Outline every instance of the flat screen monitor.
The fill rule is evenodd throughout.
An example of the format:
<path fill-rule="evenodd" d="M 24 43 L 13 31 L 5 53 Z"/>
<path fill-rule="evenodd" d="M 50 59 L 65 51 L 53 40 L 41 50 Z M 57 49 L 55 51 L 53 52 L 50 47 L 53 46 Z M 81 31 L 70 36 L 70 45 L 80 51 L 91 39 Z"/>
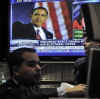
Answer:
<path fill-rule="evenodd" d="M 93 3 L 89 3 L 82 5 L 84 16 L 85 21 L 86 25 L 86 31 L 89 39 L 91 39 L 96 41 L 100 41 L 100 26 L 99 28 L 100 24 L 100 12 L 99 14 L 100 8 L 100 0 L 99 2 Z"/>
<path fill-rule="evenodd" d="M 90 49 L 89 58 L 89 63 L 88 67 L 89 65 L 88 70 L 88 76 L 87 80 L 88 88 L 88 96 L 91 98 L 100 98 L 100 90 L 99 92 L 100 86 L 100 77 L 99 79 L 100 71 L 100 47 L 96 48 L 92 48 Z"/>
<path fill-rule="evenodd" d="M 10 0 L 10 29 L 9 33 L 10 37 L 10 51 L 12 51 L 18 48 L 25 47 L 31 48 L 35 48 L 37 52 L 40 57 L 49 57 L 72 57 L 76 57 L 85 56 L 85 53 L 83 43 L 84 25 L 81 23 L 84 23 L 82 19 L 82 17 L 80 17 L 80 8 L 77 13 L 77 11 L 76 11 L 78 6 L 73 5 L 72 2 L 74 1 L 70 0 Z M 40 31 L 39 35 L 40 35 L 39 39 L 36 38 L 36 32 L 37 24 L 41 21 L 40 19 L 36 19 L 37 23 L 35 21 L 35 25 L 34 22 L 32 20 L 32 16 L 33 12 L 32 11 L 33 9 L 37 9 L 39 7 L 43 7 L 46 9 L 47 15 L 43 15 L 42 17 L 46 17 L 47 18 L 46 20 L 41 26 L 39 31 Z M 37 14 L 38 17 L 42 16 L 39 14 Z M 73 7 L 76 7 L 76 10 L 73 9 Z M 35 28 L 33 27 L 36 26 Z"/>

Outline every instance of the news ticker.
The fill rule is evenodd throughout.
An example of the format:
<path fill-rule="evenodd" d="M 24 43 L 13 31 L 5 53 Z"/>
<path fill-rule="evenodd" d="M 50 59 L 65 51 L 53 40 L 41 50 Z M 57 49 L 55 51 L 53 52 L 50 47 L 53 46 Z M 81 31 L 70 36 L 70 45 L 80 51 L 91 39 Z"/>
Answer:
<path fill-rule="evenodd" d="M 16 50 L 18 48 L 25 47 L 29 48 L 33 48 L 36 49 L 37 53 L 39 53 L 39 55 L 49 55 L 50 53 L 50 56 L 53 52 L 53 55 L 65 55 L 65 52 L 68 56 L 69 54 L 73 55 L 77 55 L 75 54 L 80 55 L 84 55 L 85 51 L 84 50 L 84 46 L 82 46 L 83 41 L 81 40 L 41 40 L 43 41 L 35 40 L 12 40 L 10 43 L 10 51 Z"/>
<path fill-rule="evenodd" d="M 25 46 L 31 46 L 29 47 L 33 46 L 31 47 L 35 46 L 39 46 L 40 48 L 40 46 L 43 47 L 43 46 L 54 47 L 61 46 L 59 47 L 64 46 L 62 47 L 67 46 L 83 46 L 84 41 L 82 40 L 11 40 L 10 45 L 12 47 Z"/>

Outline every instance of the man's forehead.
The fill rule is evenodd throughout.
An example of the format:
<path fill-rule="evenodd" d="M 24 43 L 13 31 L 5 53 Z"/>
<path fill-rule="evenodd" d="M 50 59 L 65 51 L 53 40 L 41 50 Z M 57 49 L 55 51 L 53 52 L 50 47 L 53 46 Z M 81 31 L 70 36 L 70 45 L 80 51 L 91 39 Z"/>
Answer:
<path fill-rule="evenodd" d="M 36 54 L 38 53 L 28 52 L 24 52 L 22 56 L 25 60 L 33 60 L 38 61 L 39 59 L 38 55 Z"/>

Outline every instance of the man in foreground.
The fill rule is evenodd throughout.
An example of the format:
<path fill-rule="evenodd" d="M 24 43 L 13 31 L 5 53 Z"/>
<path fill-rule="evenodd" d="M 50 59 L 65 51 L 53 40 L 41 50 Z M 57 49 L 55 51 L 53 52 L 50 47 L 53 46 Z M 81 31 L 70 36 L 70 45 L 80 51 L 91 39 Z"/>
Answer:
<path fill-rule="evenodd" d="M 56 88 L 40 88 L 39 86 L 40 82 L 41 70 L 42 67 L 40 67 L 39 62 L 40 61 L 38 56 L 34 49 L 28 48 L 20 48 L 10 53 L 8 57 L 8 65 L 10 72 L 10 78 L 7 82 L 0 86 L 0 99 L 48 99 L 50 97 L 55 97 L 62 96 L 66 94 L 77 92 L 79 92 L 83 93 L 85 90 L 86 86 L 84 85 L 78 85 L 74 86 L 69 84 L 69 86 L 68 87 L 67 83 L 62 83 L 60 87 Z"/>

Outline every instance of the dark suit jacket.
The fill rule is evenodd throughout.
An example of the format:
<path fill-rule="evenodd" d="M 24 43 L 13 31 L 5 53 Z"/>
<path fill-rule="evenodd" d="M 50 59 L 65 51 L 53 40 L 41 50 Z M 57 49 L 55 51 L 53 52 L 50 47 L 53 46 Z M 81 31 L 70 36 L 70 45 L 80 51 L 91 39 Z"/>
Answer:
<path fill-rule="evenodd" d="M 36 40 L 36 33 L 34 29 L 34 27 L 32 23 L 27 24 L 23 24 L 19 22 L 16 22 L 14 23 L 12 29 L 13 27 L 12 34 L 12 39 L 25 39 Z M 43 30 L 46 35 L 46 38 L 49 39 L 53 39 L 53 34 L 45 29 L 45 28 L 42 27 Z"/>
<path fill-rule="evenodd" d="M 83 57 L 79 58 L 75 61 L 73 70 L 74 72 L 73 71 L 75 78 L 74 80 L 75 84 L 80 84 L 81 83 L 86 84 L 87 83 L 87 79 L 88 65 L 88 58 L 86 57 Z"/>
<path fill-rule="evenodd" d="M 57 91 L 57 89 L 55 88 L 44 88 L 46 89 L 42 88 L 41 89 L 38 87 L 35 88 L 35 86 L 29 86 L 31 87 L 27 86 L 23 86 L 15 83 L 14 81 L 10 80 L 8 81 L 4 84 L 0 86 L 0 99 L 48 99 L 50 97 L 57 97 L 58 96 Z"/>

